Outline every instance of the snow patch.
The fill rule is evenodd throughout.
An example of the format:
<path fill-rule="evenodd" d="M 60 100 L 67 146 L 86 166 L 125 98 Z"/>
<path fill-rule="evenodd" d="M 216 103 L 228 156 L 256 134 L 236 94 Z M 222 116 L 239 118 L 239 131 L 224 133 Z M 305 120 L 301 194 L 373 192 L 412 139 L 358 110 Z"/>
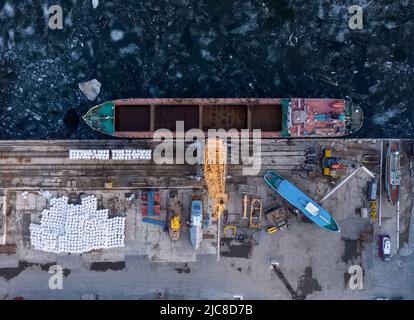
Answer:
<path fill-rule="evenodd" d="M 255 19 L 253 19 L 249 21 L 234 29 L 229 32 L 233 34 L 243 35 L 258 28 L 258 24 Z"/>
<path fill-rule="evenodd" d="M 70 27 L 74 26 L 73 25 L 72 19 L 72 15 L 70 12 L 66 17 L 64 21 L 65 26 Z"/>
<path fill-rule="evenodd" d="M 335 39 L 339 42 L 341 43 L 345 41 L 345 33 L 343 31 L 339 31 L 336 36 Z"/>
<path fill-rule="evenodd" d="M 13 6 L 8 2 L 6 2 L 3 7 L 1 11 L 0 12 L 0 18 L 10 18 L 15 16 L 15 10 Z"/>
<path fill-rule="evenodd" d="M 394 21 L 390 21 L 385 23 L 385 27 L 389 30 L 394 29 L 398 27 L 397 23 L 394 22 Z"/>
<path fill-rule="evenodd" d="M 112 30 L 111 33 L 111 37 L 113 41 L 118 41 L 124 38 L 124 32 L 120 30 Z"/>
<path fill-rule="evenodd" d="M 31 36 L 34 35 L 35 32 L 33 27 L 31 26 L 26 27 L 28 28 L 23 29 L 23 34 L 27 36 Z"/>
<path fill-rule="evenodd" d="M 101 83 L 98 80 L 94 79 L 93 80 L 85 82 L 79 84 L 79 88 L 84 95 L 91 101 L 95 100 L 98 95 L 99 95 L 101 87 Z"/>
<path fill-rule="evenodd" d="M 139 47 L 134 43 L 132 43 L 125 47 L 119 49 L 119 53 L 121 57 L 126 57 L 124 56 L 135 54 L 139 51 Z"/>
<path fill-rule="evenodd" d="M 399 110 L 393 109 L 383 113 L 375 115 L 373 118 L 373 122 L 378 125 L 383 125 L 391 119 L 398 115 L 400 113 Z"/>
<path fill-rule="evenodd" d="M 201 49 L 200 53 L 201 53 L 202 58 L 204 58 L 206 60 L 211 61 L 215 61 L 215 59 L 208 50 L 204 49 Z"/>
<path fill-rule="evenodd" d="M 213 31 L 211 30 L 207 33 L 209 34 L 201 34 L 199 41 L 200 45 L 206 47 L 215 39 L 216 35 L 217 34 Z"/>

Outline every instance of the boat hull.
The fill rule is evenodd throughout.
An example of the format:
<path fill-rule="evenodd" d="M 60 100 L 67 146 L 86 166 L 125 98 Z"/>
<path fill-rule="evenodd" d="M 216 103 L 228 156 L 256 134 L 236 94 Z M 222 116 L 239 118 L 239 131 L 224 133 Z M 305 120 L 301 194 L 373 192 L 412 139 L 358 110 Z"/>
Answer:
<path fill-rule="evenodd" d="M 339 232 L 340 230 L 339 226 L 330 214 L 303 192 L 287 180 L 273 171 L 268 171 L 264 177 L 265 182 L 283 198 L 303 214 L 314 223 L 328 231 L 335 232 Z M 308 208 L 315 208 L 318 213 L 313 215 Z"/>
<path fill-rule="evenodd" d="M 198 250 L 201 244 L 202 238 L 202 227 L 200 226 L 194 226 L 190 227 L 190 240 L 192 245 L 195 250 Z"/>
<path fill-rule="evenodd" d="M 385 184 L 388 197 L 389 201 L 394 205 L 399 201 L 400 193 L 400 181 L 401 177 L 400 166 L 400 141 L 391 141 L 388 145 L 386 161 Z"/>
<path fill-rule="evenodd" d="M 337 137 L 346 136 L 355 132 L 362 126 L 363 119 L 362 110 L 349 102 L 341 99 L 291 98 L 190 98 L 172 99 L 167 98 L 163 99 L 123 99 L 106 102 L 90 109 L 83 118 L 91 128 L 107 135 L 124 138 L 153 138 L 155 130 L 162 129 L 171 130 L 173 134 L 192 129 L 197 129 L 205 133 L 212 129 L 223 129 L 228 131 L 232 129 L 239 134 L 244 130 L 252 134 L 253 130 L 261 130 L 261 138 L 328 137 Z"/>
<path fill-rule="evenodd" d="M 190 240 L 195 250 L 199 249 L 202 240 L 203 234 L 203 230 L 202 226 L 203 222 L 202 215 L 202 201 L 200 200 L 193 200 L 191 206 L 191 210 L 190 233 Z"/>

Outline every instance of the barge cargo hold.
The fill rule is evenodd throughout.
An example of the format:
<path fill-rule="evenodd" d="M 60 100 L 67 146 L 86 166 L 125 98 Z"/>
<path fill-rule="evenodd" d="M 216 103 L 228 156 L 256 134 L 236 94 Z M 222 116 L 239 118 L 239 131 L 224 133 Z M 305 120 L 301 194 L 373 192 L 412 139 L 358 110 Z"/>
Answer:
<path fill-rule="evenodd" d="M 158 129 L 168 129 L 176 132 L 176 121 L 184 121 L 184 131 L 197 128 L 206 132 L 210 129 L 234 129 L 238 130 L 247 129 L 261 129 L 262 138 L 293 137 L 338 137 L 350 135 L 361 128 L 363 120 L 363 114 L 361 109 L 348 101 L 339 99 L 289 98 L 276 99 L 272 98 L 203 98 L 157 99 L 123 99 L 106 102 L 90 109 L 83 118 L 90 127 L 99 132 L 112 136 L 130 138 L 152 138 L 154 133 Z"/>
<path fill-rule="evenodd" d="M 273 171 L 268 171 L 264 177 L 265 182 L 283 198 L 313 222 L 327 231 L 339 232 L 340 230 L 338 225 L 331 215 L 302 191 L 290 182 Z"/>

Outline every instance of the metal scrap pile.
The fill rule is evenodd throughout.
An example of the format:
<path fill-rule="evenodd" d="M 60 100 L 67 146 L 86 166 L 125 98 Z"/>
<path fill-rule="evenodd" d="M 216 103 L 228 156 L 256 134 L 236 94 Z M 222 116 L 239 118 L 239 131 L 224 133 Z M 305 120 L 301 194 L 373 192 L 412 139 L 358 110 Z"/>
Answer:
<path fill-rule="evenodd" d="M 108 209 L 97 210 L 97 200 L 95 196 L 89 196 L 82 199 L 81 205 L 68 204 L 68 198 L 64 197 L 51 199 L 51 206 L 49 210 L 43 210 L 40 224 L 30 224 L 30 240 L 35 249 L 56 253 L 81 253 L 88 252 L 92 250 L 124 247 L 125 217 L 120 217 L 108 218 Z"/>

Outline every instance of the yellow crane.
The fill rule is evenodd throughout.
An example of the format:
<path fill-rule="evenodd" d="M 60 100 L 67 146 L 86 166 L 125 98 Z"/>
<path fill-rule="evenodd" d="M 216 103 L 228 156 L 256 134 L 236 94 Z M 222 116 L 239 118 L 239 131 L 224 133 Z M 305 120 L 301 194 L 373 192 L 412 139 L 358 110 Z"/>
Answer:
<path fill-rule="evenodd" d="M 221 139 L 208 139 L 205 144 L 204 153 L 203 169 L 204 177 L 207 187 L 208 195 L 212 208 L 212 218 L 217 220 L 217 260 L 220 260 L 220 218 L 225 208 L 226 203 L 228 199 L 225 189 L 226 171 L 227 153 L 224 141 Z"/>
<path fill-rule="evenodd" d="M 226 170 L 227 154 L 223 139 L 207 139 L 204 151 L 204 164 L 203 169 L 204 177 L 207 187 L 208 195 L 212 205 L 212 217 L 215 219 L 219 218 L 222 212 L 224 211 L 227 200 L 227 195 L 225 191 Z"/>

